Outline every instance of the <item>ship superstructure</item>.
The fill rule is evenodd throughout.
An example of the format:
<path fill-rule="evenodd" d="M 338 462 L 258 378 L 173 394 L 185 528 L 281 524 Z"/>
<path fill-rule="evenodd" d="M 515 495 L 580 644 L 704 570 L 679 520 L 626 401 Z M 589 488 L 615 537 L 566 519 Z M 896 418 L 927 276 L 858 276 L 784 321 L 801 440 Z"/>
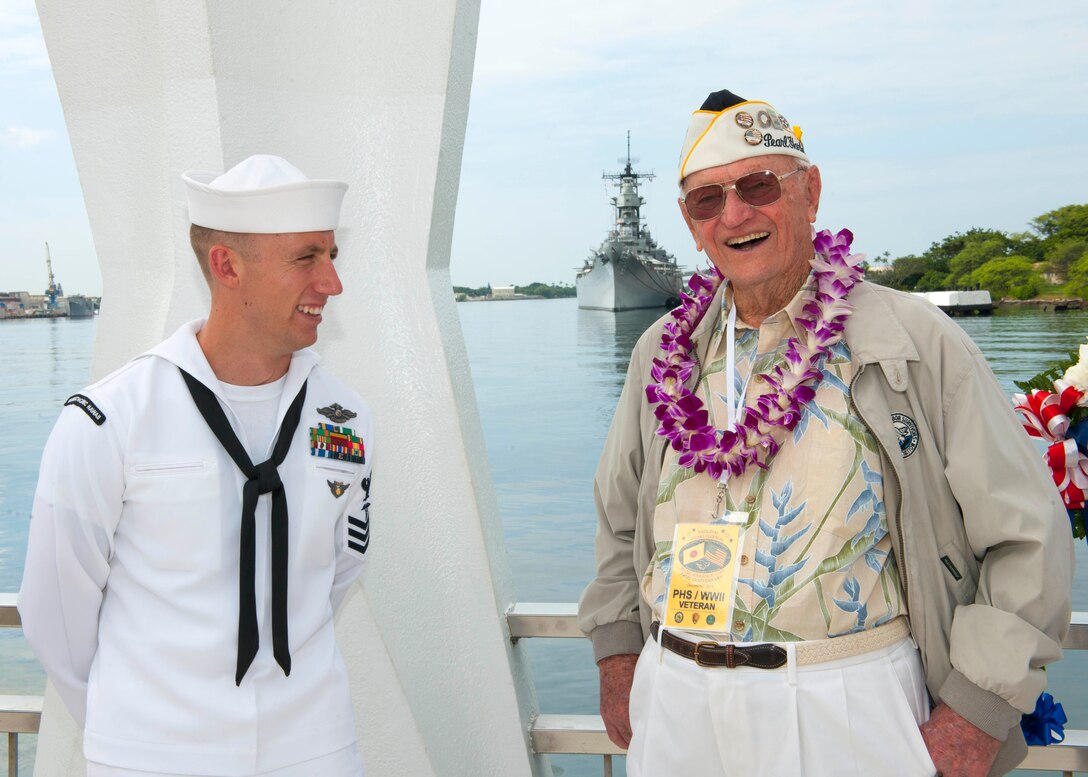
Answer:
<path fill-rule="evenodd" d="M 628 154 L 623 172 L 602 174 L 603 179 L 612 181 L 619 191 L 611 200 L 614 211 L 614 224 L 600 247 L 590 253 L 582 268 L 577 271 L 576 284 L 579 308 L 614 311 L 671 306 L 678 301 L 684 276 L 674 257 L 656 243 L 647 227 L 642 224 L 640 209 L 645 202 L 639 193 L 639 180 L 653 180 L 655 174 L 634 171 L 630 151 L 630 133 L 628 133 Z"/>

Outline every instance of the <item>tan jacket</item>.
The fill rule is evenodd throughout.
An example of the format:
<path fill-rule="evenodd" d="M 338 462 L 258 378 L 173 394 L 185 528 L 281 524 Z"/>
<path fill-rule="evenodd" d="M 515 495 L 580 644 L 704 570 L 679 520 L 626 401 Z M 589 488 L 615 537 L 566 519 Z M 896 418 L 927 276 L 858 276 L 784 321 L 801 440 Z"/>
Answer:
<path fill-rule="evenodd" d="M 1021 712 L 1031 711 L 1046 682 L 1042 667 L 1059 659 L 1071 612 L 1072 542 L 1064 507 L 1038 452 L 1021 427 L 981 352 L 958 325 L 923 299 L 864 282 L 849 295 L 855 309 L 844 332 L 856 367 L 850 393 L 856 411 L 882 446 L 888 523 L 908 604 L 912 633 L 921 651 L 929 692 L 986 732 L 1006 742 L 991 773 L 1000 775 L 1014 768 L 1026 752 L 1018 724 Z M 599 519 L 596 543 L 598 572 L 581 597 L 578 623 L 592 640 L 596 660 L 618 653 L 638 653 L 648 633 L 650 610 L 639 594 L 639 582 L 653 551 L 652 520 L 665 440 L 654 434 L 657 422 L 644 394 L 665 317 L 643 335 L 636 346 L 595 479 L 595 495 Z M 701 360 L 711 340 L 714 316 L 706 316 L 692 337 Z"/>

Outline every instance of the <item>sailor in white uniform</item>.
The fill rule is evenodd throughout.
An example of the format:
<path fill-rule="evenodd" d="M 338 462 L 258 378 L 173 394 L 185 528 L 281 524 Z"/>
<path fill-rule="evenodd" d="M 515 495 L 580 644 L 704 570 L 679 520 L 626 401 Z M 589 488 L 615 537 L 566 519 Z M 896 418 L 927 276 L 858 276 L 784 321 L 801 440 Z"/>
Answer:
<path fill-rule="evenodd" d="M 325 303 L 343 290 L 334 265 L 337 252 L 334 236 L 346 183 L 312 180 L 281 158 L 261 155 L 248 158 L 226 173 L 186 173 L 193 248 L 211 288 L 210 315 L 185 325 L 167 340 L 68 400 L 43 452 L 19 605 L 24 634 L 83 732 L 89 775 L 297 776 L 356 777 L 363 773 L 345 664 L 336 645 L 332 616 L 361 570 L 369 545 L 373 422 L 363 399 L 318 366 L 314 344 Z"/>

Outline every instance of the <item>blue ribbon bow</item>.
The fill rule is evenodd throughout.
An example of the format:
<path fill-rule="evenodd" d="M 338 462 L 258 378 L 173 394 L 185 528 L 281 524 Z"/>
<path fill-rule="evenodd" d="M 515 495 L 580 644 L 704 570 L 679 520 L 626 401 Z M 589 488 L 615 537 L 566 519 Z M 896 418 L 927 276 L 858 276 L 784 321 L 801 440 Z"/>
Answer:
<path fill-rule="evenodd" d="M 1064 728 L 1067 718 L 1061 703 L 1056 703 L 1050 693 L 1043 692 L 1037 700 L 1033 713 L 1022 715 L 1020 724 L 1027 744 L 1034 746 L 1043 746 L 1064 741 Z"/>

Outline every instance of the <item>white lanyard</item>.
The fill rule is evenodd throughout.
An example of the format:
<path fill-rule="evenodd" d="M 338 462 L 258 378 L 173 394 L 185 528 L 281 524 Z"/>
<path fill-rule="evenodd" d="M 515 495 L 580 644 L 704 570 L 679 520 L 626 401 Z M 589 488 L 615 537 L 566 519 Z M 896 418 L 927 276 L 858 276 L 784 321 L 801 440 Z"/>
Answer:
<path fill-rule="evenodd" d="M 744 404 L 747 390 L 751 376 L 751 370 L 743 383 L 739 398 L 736 394 L 735 386 L 736 368 L 735 340 L 736 336 L 736 307 L 734 303 L 728 312 L 726 337 L 727 341 L 726 368 L 727 382 L 727 423 L 729 428 L 733 427 Z"/>
<path fill-rule="evenodd" d="M 726 338 L 727 342 L 726 367 L 727 428 L 733 428 L 736 423 L 741 410 L 744 406 L 747 389 L 751 378 L 751 369 L 743 384 L 738 398 L 735 388 L 736 358 L 736 306 L 734 301 L 730 308 L 727 318 L 727 325 Z M 729 477 L 729 470 L 725 470 L 718 479 L 723 489 Z M 720 504 L 722 493 L 720 489 L 718 498 Z"/>

